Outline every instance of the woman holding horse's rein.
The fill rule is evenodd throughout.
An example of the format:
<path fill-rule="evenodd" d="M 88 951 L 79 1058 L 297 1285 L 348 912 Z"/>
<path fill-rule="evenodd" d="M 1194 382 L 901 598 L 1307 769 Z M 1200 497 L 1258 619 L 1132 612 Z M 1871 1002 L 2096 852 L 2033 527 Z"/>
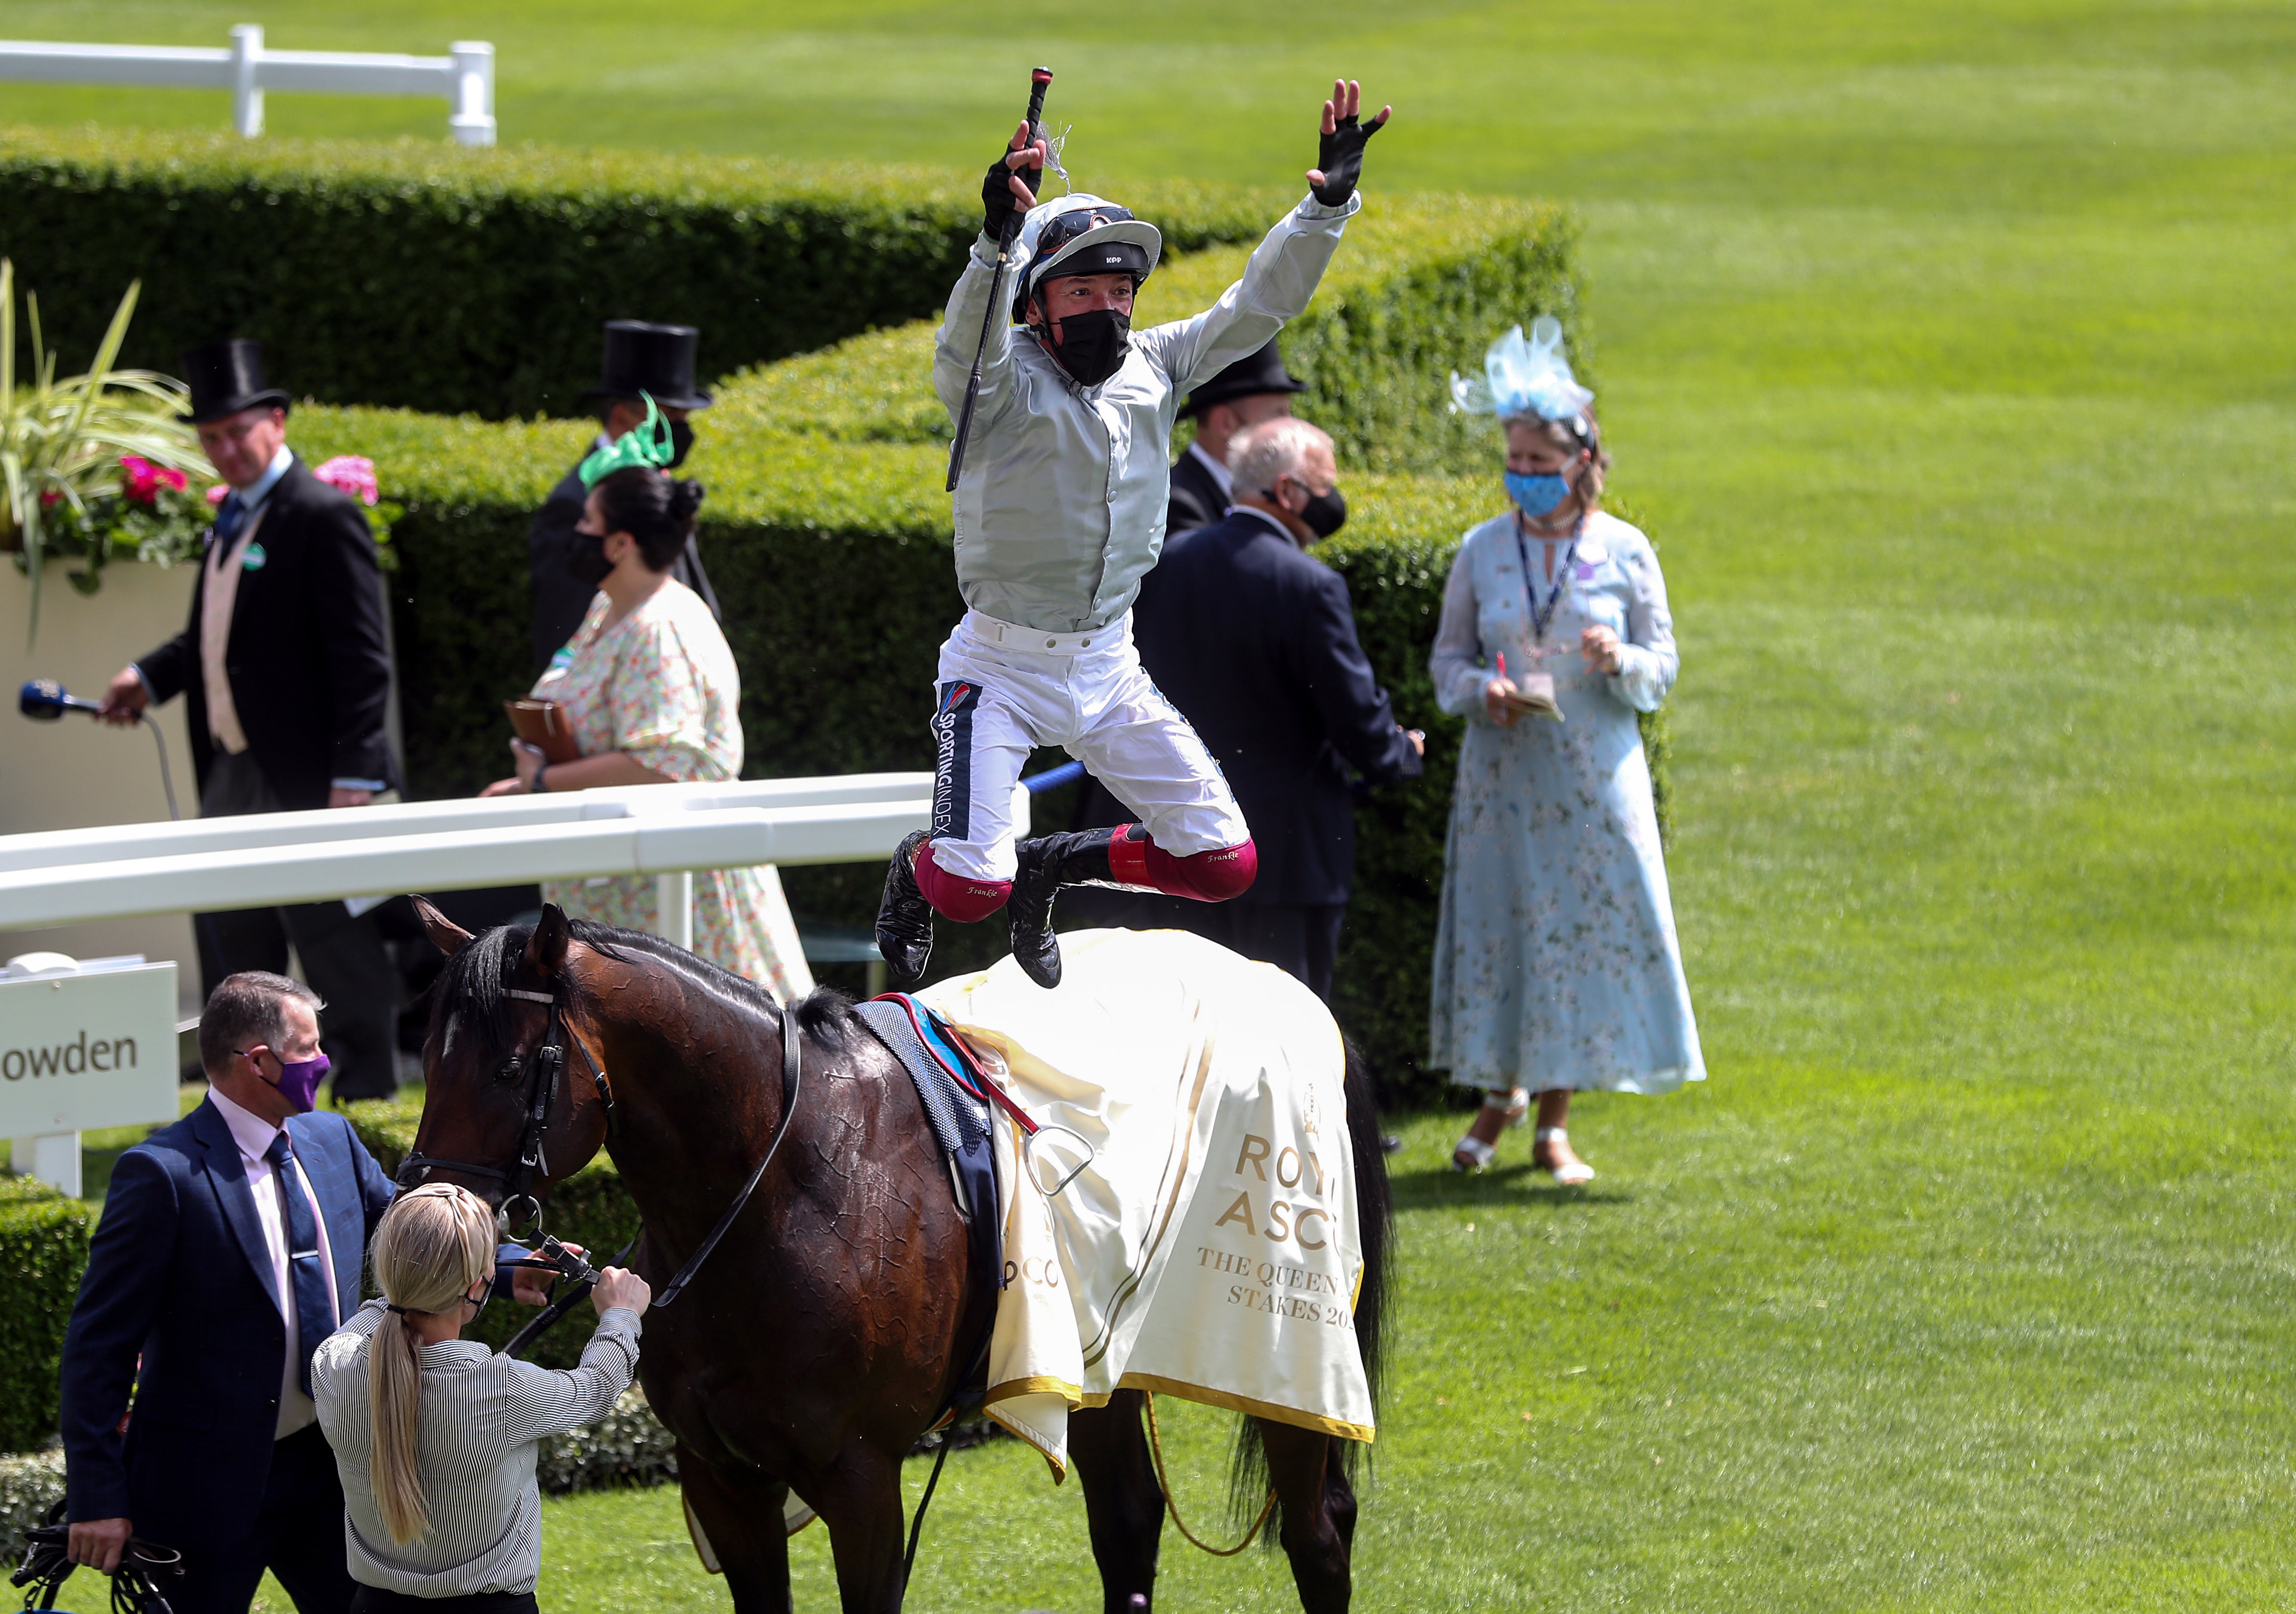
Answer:
<path fill-rule="evenodd" d="M 669 575 L 693 533 L 704 490 L 696 480 L 672 479 L 658 468 L 672 453 L 666 431 L 652 432 L 657 415 L 584 461 L 578 472 L 591 489 L 569 565 L 598 590 L 580 628 L 533 688 L 533 698 L 559 704 L 582 754 L 574 761 L 547 765 L 540 750 L 513 739 L 516 774 L 488 786 L 484 796 L 677 782 L 736 780 L 743 759 L 739 671 L 719 625 L 699 596 Z M 701 955 L 771 990 L 779 1002 L 794 1002 L 812 989 L 813 981 L 775 870 L 769 865 L 700 873 L 695 881 L 693 948 Z M 543 895 L 574 916 L 646 931 L 658 928 L 657 884 L 652 877 L 625 876 L 547 884 Z"/>
<path fill-rule="evenodd" d="M 311 1374 L 321 1425 L 336 1456 L 345 1497 L 349 1576 L 358 1585 L 352 1614 L 404 1614 L 454 1609 L 461 1614 L 534 1614 L 540 1560 L 539 1504 L 534 1460 L 539 1440 L 590 1423 L 610 1409 L 633 1380 L 650 1290 L 643 1279 L 620 1268 L 606 1268 L 591 1297 L 600 1322 L 576 1369 L 559 1372 L 536 1368 L 458 1337 L 483 1307 L 496 1272 L 495 1217 L 481 1200 L 459 1186 L 429 1184 L 402 1193 L 385 1214 L 370 1249 L 381 1299 L 370 1301 L 316 1351 Z"/>
<path fill-rule="evenodd" d="M 1468 718 L 1455 789 L 1433 970 L 1430 1062 L 1486 1095 L 1473 1125 L 1454 1150 L 1455 1168 L 1488 1167 L 1504 1129 L 1521 1124 L 1538 1094 L 1533 1161 L 1567 1185 L 1595 1176 L 1571 1148 L 1565 1126 L 1574 1089 L 1662 1094 L 1705 1073 L 1682 965 L 1638 717 L 1661 704 L 1679 663 L 1659 561 L 1644 534 L 1599 509 L 1606 455 L 1588 392 L 1570 373 L 1558 322 L 1542 316 L 1527 342 L 1519 326 L 1489 349 L 1486 379 L 1453 384 L 1461 408 L 1499 415 L 1506 437 L 1505 481 L 1513 510 L 1468 532 L 1451 570 L 1430 669 L 1442 709 Z"/>

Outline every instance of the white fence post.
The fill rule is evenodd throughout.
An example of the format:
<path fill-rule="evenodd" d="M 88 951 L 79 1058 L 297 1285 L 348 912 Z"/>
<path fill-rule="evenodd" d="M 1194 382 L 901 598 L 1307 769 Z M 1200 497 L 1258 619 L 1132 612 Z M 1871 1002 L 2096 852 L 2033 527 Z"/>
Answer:
<path fill-rule="evenodd" d="M 657 875 L 657 900 L 658 911 L 656 933 L 677 946 L 691 950 L 693 946 L 694 874 L 690 870 Z"/>
<path fill-rule="evenodd" d="M 12 1149 L 12 1170 L 16 1175 L 41 1179 L 70 1198 L 79 1199 L 83 1187 L 80 1133 L 73 1132 L 14 1138 Z"/>
<path fill-rule="evenodd" d="M 233 27 L 230 64 L 234 128 L 243 137 L 254 138 L 263 134 L 265 117 L 264 93 L 258 81 L 258 68 L 264 53 L 264 29 L 258 24 L 242 24 Z"/>
<path fill-rule="evenodd" d="M 450 135 L 466 147 L 496 144 L 494 47 L 486 42 L 457 41 L 449 56 L 268 50 L 262 25 L 234 26 L 230 49 L 0 40 L 0 81 L 131 86 L 228 91 L 232 96 L 234 126 L 241 135 L 253 139 L 264 132 L 266 90 L 306 94 L 442 97 L 448 102 Z"/>
<path fill-rule="evenodd" d="M 495 52 L 491 43 L 462 41 L 450 45 L 452 83 L 449 125 L 454 139 L 466 146 L 493 146 L 496 141 L 496 121 L 495 116 Z"/>

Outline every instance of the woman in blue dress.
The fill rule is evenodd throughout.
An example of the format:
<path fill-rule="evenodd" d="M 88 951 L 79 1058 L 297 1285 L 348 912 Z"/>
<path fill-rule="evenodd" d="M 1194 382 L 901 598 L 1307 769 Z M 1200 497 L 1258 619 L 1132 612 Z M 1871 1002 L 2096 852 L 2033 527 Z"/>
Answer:
<path fill-rule="evenodd" d="M 1467 719 L 1450 819 L 1432 987 L 1430 1063 L 1486 1096 L 1452 1160 L 1459 1170 L 1488 1167 L 1505 1128 L 1521 1124 L 1538 1094 L 1533 1163 L 1569 1184 L 1595 1175 L 1572 1150 L 1565 1126 L 1572 1091 L 1669 1092 L 1705 1074 L 1680 954 L 1637 714 L 1657 709 L 1679 666 L 1660 566 L 1644 534 L 1598 508 L 1606 456 L 1587 391 L 1570 374 L 1555 321 L 1542 316 L 1527 342 L 1519 326 L 1490 348 L 1485 379 L 1453 384 L 1461 408 L 1497 414 L 1506 433 L 1506 485 L 1515 508 L 1468 532 L 1451 569 L 1430 669 L 1441 709 Z"/>

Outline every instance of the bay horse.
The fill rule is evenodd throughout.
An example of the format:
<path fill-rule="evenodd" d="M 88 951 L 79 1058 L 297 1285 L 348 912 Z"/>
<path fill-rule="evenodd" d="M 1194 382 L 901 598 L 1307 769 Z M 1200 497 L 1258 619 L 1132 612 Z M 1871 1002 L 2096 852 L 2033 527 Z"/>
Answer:
<path fill-rule="evenodd" d="M 436 986 L 423 1054 L 427 1102 L 404 1180 L 460 1181 L 499 1208 L 522 1192 L 546 1204 L 548 1192 L 606 1147 L 644 1222 L 633 1266 L 657 1289 L 693 1258 L 771 1146 L 777 1150 L 750 1198 L 675 1302 L 646 1315 L 639 1378 L 672 1436 L 683 1491 L 723 1568 L 737 1614 L 775 1614 L 791 1608 L 783 1503 L 791 1490 L 827 1525 L 845 1614 L 893 1614 L 905 1596 L 901 1464 L 978 1360 L 997 1300 L 968 1274 L 969 1233 L 910 1077 L 838 993 L 820 989 L 786 1010 L 763 989 L 654 936 L 569 919 L 551 905 L 535 927 L 500 927 L 474 938 L 422 903 L 426 928 L 449 960 Z M 1349 1603 L 1356 1502 L 1349 1471 L 1356 1443 L 1278 1421 L 1249 1417 L 1239 1434 L 1236 1475 L 1255 1503 L 1273 1482 L 1275 1529 L 1308 1614 L 1342 1614 Z M 1070 1442 L 1109 1614 L 1151 1609 L 1165 1505 L 1142 1425 L 1143 1395 L 1128 1389 L 1070 1419 Z M 1366 1079 L 1351 1053 L 1347 1093 L 1365 1266 L 1354 1330 L 1369 1374 L 1374 1373 L 1390 1215 L 1388 1184 Z M 802 1075 L 796 1102 L 784 1116 L 784 1016 L 795 1017 L 787 1052 Z M 550 1039 L 570 1032 L 561 1079 L 539 1080 Z"/>

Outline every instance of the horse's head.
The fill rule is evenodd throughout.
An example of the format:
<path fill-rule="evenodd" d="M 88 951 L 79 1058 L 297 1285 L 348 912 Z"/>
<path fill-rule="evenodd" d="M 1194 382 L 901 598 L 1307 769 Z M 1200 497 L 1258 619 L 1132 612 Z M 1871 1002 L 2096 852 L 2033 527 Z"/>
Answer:
<path fill-rule="evenodd" d="M 504 926 L 474 938 L 418 897 L 417 905 L 430 938 L 448 957 L 436 987 L 423 1054 L 426 1097 L 414 1147 L 398 1174 L 403 1186 L 424 1181 L 456 1182 L 486 1198 L 512 1225 L 538 1213 L 548 1187 L 585 1166 L 607 1138 L 606 1092 L 595 1029 L 578 967 L 599 955 L 575 939 L 562 910 L 550 904 L 533 930 Z"/>

